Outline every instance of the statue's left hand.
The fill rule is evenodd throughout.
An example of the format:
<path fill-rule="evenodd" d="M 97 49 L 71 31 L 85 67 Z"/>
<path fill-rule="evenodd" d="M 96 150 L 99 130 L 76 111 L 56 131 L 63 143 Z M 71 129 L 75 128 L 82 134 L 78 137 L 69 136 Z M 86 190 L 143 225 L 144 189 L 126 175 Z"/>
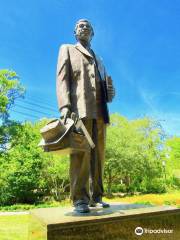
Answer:
<path fill-rule="evenodd" d="M 113 99 L 115 95 L 115 87 L 114 89 L 113 85 L 109 85 L 107 89 L 108 98 L 108 102 L 112 102 Z"/>
<path fill-rule="evenodd" d="M 61 110 L 61 114 L 64 124 L 66 123 L 66 119 L 70 117 L 71 113 L 71 112 L 69 107 L 63 107 Z"/>
<path fill-rule="evenodd" d="M 106 80 L 107 94 L 107 102 L 112 102 L 113 97 L 114 99 L 115 93 L 115 88 L 113 86 L 113 82 L 111 76 L 106 76 Z"/>

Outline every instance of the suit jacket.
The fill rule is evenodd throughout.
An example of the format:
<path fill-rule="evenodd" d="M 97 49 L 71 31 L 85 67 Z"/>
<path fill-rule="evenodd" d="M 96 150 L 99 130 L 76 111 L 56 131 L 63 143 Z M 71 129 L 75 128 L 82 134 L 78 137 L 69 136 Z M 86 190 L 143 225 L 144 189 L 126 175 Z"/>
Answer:
<path fill-rule="evenodd" d="M 105 68 L 100 60 L 96 55 L 96 62 L 93 56 L 79 43 L 75 45 L 65 44 L 60 47 L 57 68 L 57 82 L 56 87 L 59 110 L 66 106 L 70 107 L 71 111 L 75 112 L 80 118 L 93 118 L 93 113 L 96 106 L 96 63 L 97 61 L 98 68 L 100 75 L 101 83 L 102 105 L 104 121 L 105 123 L 109 123 L 109 117 L 107 105 L 107 91 L 105 81 L 106 75 Z"/>

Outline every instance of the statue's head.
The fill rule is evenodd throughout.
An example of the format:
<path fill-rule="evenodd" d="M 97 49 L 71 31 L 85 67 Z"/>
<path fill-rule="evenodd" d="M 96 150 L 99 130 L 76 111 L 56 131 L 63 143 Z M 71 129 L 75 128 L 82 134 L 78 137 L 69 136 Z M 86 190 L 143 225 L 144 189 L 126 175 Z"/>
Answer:
<path fill-rule="evenodd" d="M 85 41 L 86 42 L 90 42 L 93 36 L 94 36 L 94 32 L 91 24 L 87 19 L 82 19 L 78 20 L 75 26 L 75 28 L 74 33 L 77 40 Z"/>

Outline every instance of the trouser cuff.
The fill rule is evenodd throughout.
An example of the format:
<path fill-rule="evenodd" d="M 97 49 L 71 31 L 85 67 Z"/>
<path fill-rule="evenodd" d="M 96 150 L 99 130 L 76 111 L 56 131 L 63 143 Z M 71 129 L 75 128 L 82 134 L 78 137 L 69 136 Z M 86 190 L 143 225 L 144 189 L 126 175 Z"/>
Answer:
<path fill-rule="evenodd" d="M 94 197 L 92 198 L 95 203 L 101 202 L 102 200 L 102 196 L 97 196 L 99 197 Z"/>

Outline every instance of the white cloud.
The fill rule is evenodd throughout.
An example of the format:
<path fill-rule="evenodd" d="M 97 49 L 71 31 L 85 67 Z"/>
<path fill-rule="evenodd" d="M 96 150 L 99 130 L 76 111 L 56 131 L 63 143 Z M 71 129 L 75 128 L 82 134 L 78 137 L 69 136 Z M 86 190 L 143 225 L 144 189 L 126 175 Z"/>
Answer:
<path fill-rule="evenodd" d="M 138 88 L 139 92 L 140 95 L 144 103 L 147 107 L 147 110 L 145 114 L 156 119 L 161 122 L 161 124 L 165 130 L 167 134 L 180 136 L 180 112 L 175 112 L 174 113 L 173 108 L 169 108 L 169 110 L 167 111 L 163 111 L 160 104 L 165 104 L 164 102 L 160 101 L 162 97 L 169 95 L 173 95 L 180 96 L 180 93 L 176 92 L 171 92 L 163 93 L 153 92 L 149 90 L 145 89 L 141 88 Z"/>

